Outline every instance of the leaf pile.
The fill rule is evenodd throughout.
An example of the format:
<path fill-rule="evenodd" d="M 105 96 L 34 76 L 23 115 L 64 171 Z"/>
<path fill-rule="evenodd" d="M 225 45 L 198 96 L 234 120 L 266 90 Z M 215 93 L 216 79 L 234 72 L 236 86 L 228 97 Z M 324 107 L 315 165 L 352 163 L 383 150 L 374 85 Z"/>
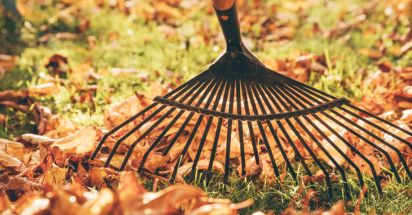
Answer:
<path fill-rule="evenodd" d="M 216 214 L 229 215 L 236 214 L 237 210 L 241 208 L 247 207 L 253 203 L 253 200 L 248 200 L 244 202 L 235 204 L 225 199 L 215 199 L 207 197 L 203 191 L 195 187 L 178 185 L 171 186 L 158 192 L 149 192 L 143 188 L 135 174 L 130 172 L 123 172 L 118 180 L 122 182 L 117 190 L 106 188 L 101 189 L 98 194 L 96 190 L 88 191 L 82 184 L 81 180 L 77 177 L 72 177 L 70 186 L 63 187 L 59 189 L 49 185 L 45 185 L 41 191 L 30 192 L 19 199 L 15 203 L 11 203 L 9 198 L 3 191 L 0 195 L 0 200 L 2 204 L 0 211 L 3 214 L 59 214 L 63 212 L 68 215 L 81 214 L 125 214 L 129 213 L 134 214 L 183 214 L 182 209 L 185 214 L 197 215 Z M 8 190 L 16 187 L 16 181 L 21 179 L 18 177 L 12 177 L 10 181 L 2 185 Z M 31 182 L 23 181 L 19 183 L 28 186 Z M 31 187 L 32 189 L 39 189 L 39 187 Z M 30 187 L 26 187 L 27 192 Z M 2 174 L 0 178 L 4 178 Z"/>

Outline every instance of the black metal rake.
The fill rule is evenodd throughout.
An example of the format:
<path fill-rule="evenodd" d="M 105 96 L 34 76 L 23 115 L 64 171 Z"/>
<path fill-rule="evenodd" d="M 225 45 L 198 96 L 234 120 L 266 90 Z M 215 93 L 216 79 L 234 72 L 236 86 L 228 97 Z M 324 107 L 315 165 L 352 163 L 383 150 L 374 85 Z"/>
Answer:
<path fill-rule="evenodd" d="M 256 123 L 260 132 L 276 176 L 280 175 L 264 126 L 268 127 L 278 147 L 291 175 L 296 179 L 296 174 L 278 135 L 281 132 L 308 175 L 313 175 L 301 155 L 301 152 L 287 131 L 286 124 L 323 172 L 329 189 L 329 194 L 332 195 L 330 175 L 298 130 L 303 131 L 320 149 L 330 160 L 341 174 L 345 191 L 349 190 L 345 172 L 332 155 L 325 149 L 320 140 L 313 134 L 313 130 L 319 134 L 355 169 L 361 186 L 365 184 L 360 168 L 324 133 L 327 131 L 334 135 L 369 165 L 379 192 L 383 193 L 378 177 L 372 162 L 352 145 L 348 139 L 343 137 L 335 127 L 345 130 L 371 146 L 385 156 L 397 181 L 401 184 L 401 178 L 388 152 L 382 148 L 382 144 L 393 150 L 398 156 L 410 180 L 412 175 L 399 149 L 379 137 L 373 130 L 382 132 L 405 144 L 412 149 L 412 144 L 391 132 L 388 128 L 377 125 L 372 121 L 378 121 L 386 126 L 390 126 L 412 136 L 411 132 L 354 106 L 346 98 L 337 98 L 268 69 L 247 50 L 242 43 L 237 16 L 236 8 L 233 0 L 223 1 L 214 0 L 215 9 L 227 42 L 227 50 L 208 69 L 164 96 L 158 96 L 153 99 L 154 103 L 109 132 L 101 140 L 91 158 L 93 160 L 108 137 L 132 121 L 149 112 L 154 111 L 123 137 L 117 141 L 106 162 L 106 168 L 109 164 L 120 144 L 144 125 L 150 121 L 155 121 L 130 147 L 120 169 L 124 169 L 136 145 L 148 136 L 161 123 L 168 118 L 173 118 L 152 144 L 142 158 L 138 172 L 141 172 L 148 157 L 178 120 L 182 118 L 184 121 L 170 143 L 162 154 L 167 155 L 190 122 L 193 117 L 198 118 L 186 142 L 180 158 L 185 156 L 204 118 L 207 122 L 193 163 L 192 170 L 196 170 L 200 156 L 208 135 L 213 135 L 210 130 L 214 118 L 218 118 L 209 164 L 208 171 L 211 171 L 223 125 L 227 120 L 226 160 L 225 164 L 224 183 L 228 180 L 232 129 L 233 124 L 237 121 L 241 156 L 242 174 L 245 174 L 246 159 L 244 145 L 244 132 L 249 132 L 255 161 L 259 166 L 259 154 L 252 123 Z M 177 162 L 171 177 L 173 181 L 176 176 L 178 167 L 181 163 Z M 369 126 L 369 129 L 352 120 L 360 120 Z M 355 111 L 371 117 L 368 119 L 360 116 Z M 243 122 L 247 123 L 247 130 L 243 131 Z M 191 171 L 189 177 L 193 178 L 196 171 Z M 324 128 L 319 127 L 314 121 L 318 121 Z M 181 116 L 186 112 L 191 112 L 187 115 Z M 154 175 L 159 173 L 158 167 Z"/>

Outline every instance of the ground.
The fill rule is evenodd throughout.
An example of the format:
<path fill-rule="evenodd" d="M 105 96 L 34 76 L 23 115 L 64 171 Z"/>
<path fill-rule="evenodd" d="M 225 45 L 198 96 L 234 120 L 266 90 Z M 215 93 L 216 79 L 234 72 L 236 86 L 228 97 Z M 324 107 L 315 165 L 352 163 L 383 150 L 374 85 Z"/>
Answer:
<path fill-rule="evenodd" d="M 207 68 L 225 48 L 224 39 L 210 1 L 122 1 L 20 0 L 17 7 L 24 18 L 12 20 L 0 13 L 0 43 L 0 54 L 17 55 L 14 66 L 9 66 L 0 81 L 0 90 L 28 90 L 28 97 L 43 107 L 48 107 L 52 113 L 71 120 L 77 126 L 104 126 L 104 111 L 109 110 L 111 105 L 138 94 L 156 95 L 163 86 L 173 88 L 195 76 Z M 412 46 L 410 10 L 412 3 L 408 1 L 385 0 L 379 1 L 325 1 L 319 0 L 297 1 L 256 1 L 242 0 L 237 2 L 244 44 L 268 67 L 338 97 L 346 97 L 363 108 L 377 115 L 390 111 L 395 120 L 401 119 L 403 110 L 411 109 L 411 76 L 412 54 L 409 50 Z M 301 180 L 294 181 L 288 173 L 280 185 L 259 180 L 252 181 L 238 176 L 235 170 L 230 177 L 230 186 L 222 186 L 219 173 L 208 183 L 200 177 L 193 184 L 206 192 L 210 197 L 227 198 L 236 203 L 251 198 L 255 200 L 253 205 L 239 211 L 247 215 L 259 210 L 265 212 L 273 210 L 277 213 L 284 211 L 297 193 L 305 194 L 310 187 L 317 192 L 316 200 L 311 201 L 311 209 L 329 209 L 339 200 L 345 199 L 345 210 L 354 211 L 361 188 L 355 174 L 347 166 L 351 194 L 347 197 L 338 181 L 334 184 L 334 198 L 329 198 L 324 183 L 307 184 L 300 192 Z M 380 178 L 384 186 L 382 195 L 378 194 L 372 178 L 364 177 L 369 189 L 361 202 L 360 211 L 365 214 L 411 213 L 412 205 L 409 195 L 412 184 L 400 166 L 399 171 L 405 182 L 399 185 L 391 176 L 390 171 L 383 170 Z M 31 110 L 20 111 L 3 104 L 0 108 L 0 112 L 4 118 L 0 127 L 0 138 L 16 140 L 23 134 L 40 132 Z M 146 189 L 153 190 L 153 179 L 144 180 Z M 47 83 L 53 83 L 52 89 L 35 88 Z M 296 162 L 293 167 L 303 176 L 302 167 Z M 309 165 L 313 172 L 319 170 L 317 166 Z M 304 201 L 295 204 L 301 209 Z M 339 178 L 341 174 L 330 167 Z M 161 182 L 159 187 L 167 186 Z M 10 32 L 15 31 L 14 37 Z"/>

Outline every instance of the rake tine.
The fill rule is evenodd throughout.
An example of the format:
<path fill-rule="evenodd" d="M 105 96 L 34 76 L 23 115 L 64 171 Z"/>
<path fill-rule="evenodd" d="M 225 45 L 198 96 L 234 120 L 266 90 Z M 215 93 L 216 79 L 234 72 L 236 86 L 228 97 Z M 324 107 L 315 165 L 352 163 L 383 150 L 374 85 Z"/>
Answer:
<path fill-rule="evenodd" d="M 146 152 L 143 157 L 138 170 L 138 173 L 141 173 L 142 169 L 143 171 L 144 164 L 148 156 L 151 152 L 158 144 L 164 136 L 181 116 L 185 111 L 183 110 L 181 110 L 174 118 L 165 129 L 159 136 Z M 173 109 L 175 109 L 174 107 Z"/>
<path fill-rule="evenodd" d="M 197 150 L 196 156 L 193 162 L 192 169 L 191 173 L 190 174 L 188 179 L 193 180 L 196 173 L 197 165 L 198 162 L 205 142 L 214 117 L 210 116 L 207 123 L 206 127 L 198 149 Z M 222 93 L 223 92 L 224 84 L 226 80 L 224 77 L 222 81 L 222 79 L 218 81 L 213 90 L 211 94 L 211 95 L 206 103 L 204 108 L 207 109 L 209 106 L 218 88 L 220 87 L 219 91 L 216 97 L 215 102 L 212 108 L 212 110 L 216 110 Z"/>
<path fill-rule="evenodd" d="M 295 119 L 298 123 L 311 138 L 332 162 L 341 173 L 342 174 L 342 178 L 344 182 L 344 188 L 347 194 L 349 194 L 349 188 L 347 184 L 346 174 L 345 173 L 343 169 L 330 154 L 317 139 L 308 129 L 301 121 L 300 119 Z M 348 159 L 349 159 L 336 145 L 332 143 L 332 142 L 307 116 L 303 115 L 302 117 L 319 133 L 337 150 L 339 154 Z M 279 87 L 281 91 L 287 95 L 289 97 L 288 99 L 285 95 L 284 97 L 290 104 L 294 109 L 298 109 L 298 108 L 289 98 L 291 98 L 303 108 L 307 110 L 307 106 L 306 106 L 297 99 L 290 94 L 289 91 Z"/>
<path fill-rule="evenodd" d="M 373 123 L 372 123 L 368 120 L 357 115 L 351 111 L 347 109 L 342 107 L 337 107 L 340 109 L 361 120 L 372 126 L 377 129 L 392 136 L 393 137 L 409 146 L 409 147 L 412 151 L 412 144 L 398 136 L 394 134 L 386 129 L 384 129 L 381 127 Z"/>
<path fill-rule="evenodd" d="M 266 147 L 273 166 L 274 171 L 277 178 L 281 177 L 280 176 L 276 162 L 273 156 L 272 150 L 271 149 L 261 122 L 259 121 L 257 121 L 257 123 Z M 246 87 L 249 95 L 250 95 L 252 108 L 254 112 L 255 115 L 258 115 L 258 111 L 256 106 L 253 100 L 253 95 L 251 89 L 250 83 L 246 82 L 247 83 Z M 256 97 L 259 104 L 260 106 L 261 104 L 261 102 L 255 88 L 251 88 L 255 91 L 255 97 Z"/>
<path fill-rule="evenodd" d="M 189 138 L 186 143 L 186 144 L 180 156 L 180 159 L 183 159 L 194 137 L 196 133 L 196 132 L 200 125 L 203 119 L 204 115 L 200 115 L 195 126 L 192 131 Z M 176 176 L 178 168 L 179 168 L 180 162 L 177 162 L 174 169 L 170 182 L 171 180 L 172 184 Z M 195 113 L 191 113 L 189 116 L 191 117 L 187 118 L 190 120 L 194 114 Z M 192 171 L 196 171 L 193 169 L 192 167 Z"/>
<path fill-rule="evenodd" d="M 210 159 L 209 163 L 208 172 L 210 173 L 212 170 L 214 160 L 218 142 L 223 119 L 219 117 L 218 125 L 217 125 L 215 137 Z M 225 112 L 226 105 L 229 91 L 230 84 L 230 80 L 228 78 L 226 85 L 222 102 L 221 110 L 219 111 L 224 112 Z"/>
<path fill-rule="evenodd" d="M 333 129 L 325 122 L 319 117 L 315 114 L 311 115 L 317 120 L 343 142 L 353 151 L 358 155 L 366 162 L 367 162 L 370 167 L 376 184 L 378 189 L 379 193 L 383 193 L 375 170 L 372 163 L 361 153 L 337 132 Z M 359 178 L 361 187 L 363 187 L 364 183 L 360 170 L 349 158 L 345 157 L 345 158 L 356 171 Z M 292 93 L 308 104 L 312 106 L 314 106 L 315 105 L 303 97 L 293 91 L 291 91 Z M 299 90 L 294 87 L 290 87 L 307 97 L 315 102 L 317 102 L 317 100 L 311 96 L 306 94 L 306 93 Z M 320 112 L 320 113 L 326 116 L 328 116 L 327 115 L 324 111 Z M 334 147 L 335 147 L 333 143 L 329 142 L 329 139 L 328 142 Z"/>
<path fill-rule="evenodd" d="M 229 119 L 228 122 L 227 134 L 226 149 L 225 169 L 224 180 L 223 179 L 224 184 L 227 184 L 228 177 L 229 173 L 230 155 L 231 138 L 232 128 L 232 119 Z M 232 78 L 230 87 L 229 106 L 229 113 L 233 113 L 234 94 L 235 86 L 235 79 L 233 79 Z"/>
<path fill-rule="evenodd" d="M 400 177 L 397 172 L 394 164 L 390 156 L 386 151 L 374 144 L 370 141 L 363 137 L 362 135 L 358 134 L 352 130 L 353 131 L 352 133 L 366 142 L 370 145 L 377 149 L 382 153 L 384 154 L 387 159 L 398 182 L 401 183 L 401 181 Z M 365 129 L 358 125 L 357 124 L 341 114 L 334 110 L 330 110 L 332 113 L 338 116 L 351 124 L 369 135 L 388 146 L 390 144 L 386 144 L 384 143 L 386 142 L 381 139 Z M 397 153 L 401 160 L 402 162 L 402 159 L 404 163 L 403 157 L 400 154 L 399 149 L 398 151 L 395 147 L 396 150 L 393 151 L 397 152 Z M 403 164 L 406 168 L 408 170 L 407 165 Z"/>
<path fill-rule="evenodd" d="M 249 131 L 251 139 L 253 149 L 256 163 L 258 165 L 260 165 L 259 158 L 259 156 L 257 146 L 255 141 L 253 128 L 252 123 L 251 121 L 247 121 Z M 245 83 L 242 79 L 242 85 L 241 83 L 242 91 L 242 96 L 244 101 L 245 111 L 246 115 L 250 115 L 248 102 L 249 103 L 245 87 Z M 251 102 L 252 104 L 252 100 L 250 100 Z"/>
<path fill-rule="evenodd" d="M 304 160 L 296 146 L 293 142 L 283 125 L 279 120 L 276 120 L 276 122 L 289 143 L 292 147 L 296 155 L 296 157 L 298 157 L 302 165 L 309 176 L 312 176 L 312 174 L 310 170 L 304 161 Z M 274 105 L 275 105 L 279 112 L 283 112 L 281 107 L 279 105 L 274 98 L 271 93 L 275 94 L 276 98 L 280 101 L 280 97 L 273 91 L 273 89 L 265 84 L 263 88 L 267 94 Z M 287 122 L 290 120 L 286 119 L 284 120 Z M 270 93 L 268 90 L 268 89 L 271 91 Z M 289 111 L 290 111 L 290 109 L 286 109 Z"/>
<path fill-rule="evenodd" d="M 316 156 L 311 149 L 303 139 L 299 133 L 290 121 L 289 119 L 285 119 L 285 120 L 289 126 L 298 138 L 305 148 L 310 154 L 317 164 L 321 169 L 325 175 L 326 180 L 329 188 L 329 195 L 332 199 L 333 196 L 332 187 L 329 174 Z M 277 93 L 275 93 L 275 95 L 281 104 L 289 111 L 290 111 L 290 109 L 284 101 L 280 98 L 278 94 L 281 94 L 284 99 L 285 97 L 285 95 L 283 93 L 279 92 L 277 88 L 275 86 L 267 85 L 269 86 L 277 91 Z M 296 117 L 293 118 L 297 121 L 300 120 Z"/>
<path fill-rule="evenodd" d="M 371 169 L 373 176 L 373 178 L 380 194 L 382 194 L 382 189 L 375 169 L 371 161 L 367 158 L 359 151 L 354 147 L 337 132 L 333 129 L 325 122 L 322 119 L 315 115 L 313 115 L 313 116 L 335 135 L 343 142 L 353 151 L 367 163 Z M 352 165 L 353 162 L 350 159 L 346 160 L 355 168 L 356 172 L 359 175 L 360 173 L 359 167 Z M 321 112 L 322 114 L 330 119 L 336 123 L 336 121 L 338 121 L 328 114 L 324 112 Z M 364 182 L 362 177 L 363 176 L 358 176 L 361 187 L 363 187 Z M 342 127 L 348 131 L 349 131 L 347 126 Z"/>
<path fill-rule="evenodd" d="M 143 139 L 153 130 L 165 119 L 175 110 L 175 108 L 171 108 L 169 111 L 158 120 L 145 132 L 135 141 L 132 144 L 129 150 L 130 152 L 130 153 L 128 152 L 124 159 L 124 160 L 120 169 L 120 171 L 123 171 L 124 167 L 126 166 L 127 162 L 130 157 L 131 153 L 134 149 L 137 144 Z"/>
<path fill-rule="evenodd" d="M 295 82 L 293 83 L 297 83 L 297 85 L 301 86 L 307 90 L 312 92 L 313 91 L 319 94 L 316 94 L 317 96 L 325 101 L 329 101 L 329 99 L 327 99 L 324 97 L 322 96 L 330 97 L 328 98 L 332 99 L 336 99 L 337 98 L 324 92 L 317 89 L 301 83 L 292 79 Z M 323 96 L 318 95 L 320 94 L 323 95 Z"/>
<path fill-rule="evenodd" d="M 346 105 L 360 112 L 376 119 L 382 122 L 392 126 L 393 127 L 411 136 L 412 136 L 412 132 L 410 132 L 394 124 L 379 117 L 372 114 L 357 107 L 350 104 L 348 104 Z"/>
<path fill-rule="evenodd" d="M 146 152 L 143 157 L 140 165 L 138 171 L 140 174 L 143 169 L 144 165 L 144 164 L 148 156 L 151 152 L 157 145 L 164 136 L 176 122 L 181 116 L 185 111 L 186 110 L 181 110 L 158 137 L 148 150 Z M 181 103 L 185 101 L 198 87 L 202 83 L 199 83 L 196 87 L 192 88 L 184 97 L 179 100 L 179 103 Z M 196 99 L 198 95 L 204 88 L 199 89 L 197 92 L 188 102 L 189 105 Z M 177 108 L 171 108 L 174 110 Z"/>
<path fill-rule="evenodd" d="M 118 148 L 121 143 L 141 127 L 149 121 L 160 112 L 168 106 L 164 105 L 154 112 L 148 117 L 131 130 L 125 135 L 117 141 L 105 164 L 104 166 L 107 167 L 110 163 L 110 162 Z M 203 90 L 206 85 L 202 83 L 198 83 L 193 89 L 188 92 L 192 92 L 195 90 L 201 85 L 203 84 L 202 88 L 201 86 L 199 90 L 199 91 Z M 182 91 L 175 95 L 172 99 L 178 98 L 181 94 L 185 93 Z M 191 94 L 187 93 L 181 100 L 186 100 L 186 98 Z M 131 153 L 134 150 L 130 150 L 130 155 L 128 151 L 128 153 L 125 157 L 129 158 Z M 126 164 L 128 159 L 125 159 L 122 165 L 123 166 L 127 165 Z M 212 78 L 213 79 L 208 79 L 210 80 L 214 79 Z M 164 119 L 163 117 L 162 122 Z"/>
<path fill-rule="evenodd" d="M 99 143 L 95 150 L 90 159 L 92 160 L 96 157 L 104 143 L 108 137 L 131 122 L 137 118 L 141 116 L 159 104 L 156 103 L 154 103 L 150 105 L 137 114 L 130 118 L 113 129 L 103 136 L 102 140 Z"/>
<path fill-rule="evenodd" d="M 407 166 L 405 161 L 401 155 L 399 150 L 395 148 L 391 145 L 387 143 L 380 138 L 360 126 L 346 117 L 333 110 L 330 111 L 364 132 L 386 145 L 395 151 L 399 157 L 410 179 L 411 177 L 410 171 Z M 367 143 L 377 149 L 382 153 L 384 154 L 388 161 L 391 167 L 398 182 L 401 183 L 401 180 L 395 167 L 392 160 L 387 152 L 362 136 L 351 129 L 349 129 L 349 131 L 366 142 Z M 324 98 L 323 98 L 317 94 L 316 94 L 311 91 L 307 91 L 307 92 L 324 100 L 326 99 Z M 330 117 L 334 122 L 342 126 L 343 124 L 338 121 L 332 117 Z M 344 126 L 348 131 L 347 127 L 348 126 Z M 366 119 L 362 119 L 360 120 L 364 120 Z"/>
<path fill-rule="evenodd" d="M 272 136 L 273 136 L 286 163 L 291 173 L 293 178 L 296 179 L 296 174 L 289 160 L 288 156 L 287 156 L 281 143 L 271 122 L 268 120 L 265 122 L 267 123 L 272 134 Z M 271 113 L 275 113 L 274 109 L 272 107 L 266 97 L 264 92 L 262 90 L 260 85 L 258 84 L 255 85 L 255 86 L 259 92 L 265 103 Z M 263 114 L 267 114 L 265 109 L 262 106 L 260 107 L 263 113 Z"/>
<path fill-rule="evenodd" d="M 192 131 L 181 154 L 180 158 L 183 159 L 195 135 L 197 130 L 199 127 L 204 117 L 204 115 L 200 115 L 195 126 Z M 191 112 L 178 132 L 163 155 L 166 155 L 174 144 L 180 135 L 184 130 L 184 129 L 190 121 L 194 114 L 194 112 Z M 202 103 L 205 98 L 206 98 L 213 86 L 218 85 L 215 83 L 211 83 L 200 98 L 195 106 L 195 107 L 199 107 Z M 177 170 L 181 162 L 177 162 L 172 176 L 171 181 L 174 181 L 175 177 L 177 173 Z M 207 102 L 206 106 L 210 106 L 209 105 L 213 97 L 211 96 L 210 96 Z M 158 172 L 158 169 L 155 171 Z"/>
<path fill-rule="evenodd" d="M 238 120 L 239 138 L 240 144 L 241 158 L 241 162 L 242 170 L 241 175 L 247 174 L 246 173 L 246 171 L 244 169 L 246 165 L 245 162 L 244 140 L 243 134 L 243 130 L 242 121 L 240 120 Z M 241 115 L 242 114 L 241 107 L 241 99 L 240 84 L 240 80 L 238 77 L 236 80 L 236 93 L 237 99 L 236 97 L 237 105 L 237 114 Z"/>
<path fill-rule="evenodd" d="M 154 117 L 164 109 L 168 106 L 164 105 L 162 106 L 150 115 L 144 120 L 135 127 L 132 129 L 125 135 L 117 141 L 104 165 L 104 167 L 107 167 L 110 163 L 110 162 L 121 143 L 131 135 Z"/>
<path fill-rule="evenodd" d="M 130 118 L 104 135 L 102 139 L 96 148 L 90 159 L 92 160 L 96 157 L 102 146 L 108 137 L 137 118 L 144 114 L 148 111 L 153 108 L 158 104 L 154 103 L 147 107 L 143 110 Z M 206 80 L 211 78 L 211 74 L 205 73 L 207 72 L 203 72 L 197 76 L 196 77 L 181 85 L 172 91 L 165 95 L 166 98 L 178 92 L 179 96 L 185 91 L 181 89 L 187 88 L 185 89 L 187 89 L 191 87 L 197 82 L 201 83 Z"/>

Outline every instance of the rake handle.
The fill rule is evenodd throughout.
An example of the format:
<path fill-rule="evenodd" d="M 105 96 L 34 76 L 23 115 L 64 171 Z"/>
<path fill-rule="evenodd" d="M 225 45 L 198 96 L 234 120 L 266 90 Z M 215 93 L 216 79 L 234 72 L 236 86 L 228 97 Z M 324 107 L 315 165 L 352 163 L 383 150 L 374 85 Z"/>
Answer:
<path fill-rule="evenodd" d="M 241 37 L 240 28 L 236 9 L 235 0 L 213 0 L 213 4 L 224 35 L 227 43 L 227 51 L 234 51 L 243 52 L 244 48 Z"/>
<path fill-rule="evenodd" d="M 230 8 L 234 3 L 236 1 L 232 0 L 213 0 L 213 4 L 216 9 L 221 10 L 226 10 Z"/>

